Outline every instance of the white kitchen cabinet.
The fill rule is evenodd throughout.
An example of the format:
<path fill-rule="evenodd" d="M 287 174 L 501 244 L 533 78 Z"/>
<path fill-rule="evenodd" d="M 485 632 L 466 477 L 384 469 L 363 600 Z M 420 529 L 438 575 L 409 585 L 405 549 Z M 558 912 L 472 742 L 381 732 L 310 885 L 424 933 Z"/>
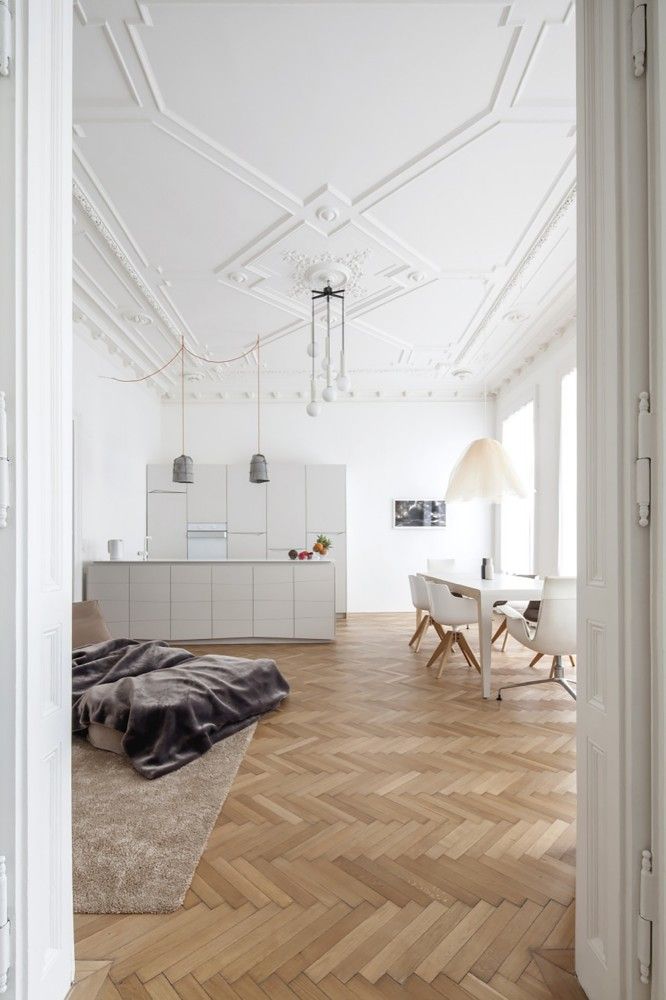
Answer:
<path fill-rule="evenodd" d="M 316 535 L 320 533 L 329 534 L 346 531 L 346 465 L 307 465 L 306 470 L 306 523 L 308 533 Z"/>
<path fill-rule="evenodd" d="M 227 467 L 227 519 L 229 531 L 235 533 L 266 533 L 266 484 L 249 483 L 249 462 L 242 465 L 231 465 Z"/>
<path fill-rule="evenodd" d="M 242 559 L 257 560 L 266 558 L 266 536 L 265 532 L 249 532 L 245 533 L 229 532 L 227 538 L 227 543 L 228 559 Z"/>
<path fill-rule="evenodd" d="M 289 550 L 293 548 L 301 550 L 305 544 L 306 528 L 306 504 L 305 465 L 279 463 L 271 463 L 269 467 L 270 481 L 267 485 L 267 544 L 270 558 L 285 558 Z M 270 555 L 275 549 L 284 555 Z"/>
<path fill-rule="evenodd" d="M 196 463 L 194 467 L 194 483 L 187 485 L 187 522 L 192 523 L 227 523 L 227 465 L 204 465 Z"/>
<path fill-rule="evenodd" d="M 187 555 L 187 497 L 185 493 L 170 493 L 150 492 L 147 497 L 147 534 L 152 537 L 149 544 L 151 557 L 155 559 L 185 559 Z"/>
<path fill-rule="evenodd" d="M 329 557 L 335 564 L 335 579 L 336 613 L 345 614 L 347 609 L 347 545 L 345 532 L 324 531 L 332 542 L 332 547 L 329 552 Z M 307 544 L 311 550 L 319 532 L 308 533 Z"/>
<path fill-rule="evenodd" d="M 177 493 L 186 493 L 187 489 L 186 484 L 180 483 L 174 483 L 172 479 L 173 471 L 173 466 L 171 462 L 168 464 L 149 464 L 146 469 L 147 479 L 147 492 L 154 492 L 155 491 Z"/>

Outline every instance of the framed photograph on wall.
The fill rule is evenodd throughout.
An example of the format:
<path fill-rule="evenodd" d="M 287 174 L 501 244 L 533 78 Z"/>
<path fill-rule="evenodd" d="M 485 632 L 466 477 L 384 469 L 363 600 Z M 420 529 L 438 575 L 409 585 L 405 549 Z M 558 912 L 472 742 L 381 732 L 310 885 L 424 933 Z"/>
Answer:
<path fill-rule="evenodd" d="M 394 499 L 393 504 L 393 528 L 446 528 L 446 502 L 442 500 L 416 500 Z"/>

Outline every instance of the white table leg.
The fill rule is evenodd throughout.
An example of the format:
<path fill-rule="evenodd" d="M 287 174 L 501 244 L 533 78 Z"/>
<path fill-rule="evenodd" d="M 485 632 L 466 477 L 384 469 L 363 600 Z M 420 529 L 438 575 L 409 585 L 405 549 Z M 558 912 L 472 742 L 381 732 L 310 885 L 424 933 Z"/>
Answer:
<path fill-rule="evenodd" d="M 482 688 L 484 700 L 490 698 L 491 694 L 492 619 L 492 612 L 493 602 L 481 594 L 478 599 L 479 617 L 478 621 L 479 627 L 479 641 Z"/>

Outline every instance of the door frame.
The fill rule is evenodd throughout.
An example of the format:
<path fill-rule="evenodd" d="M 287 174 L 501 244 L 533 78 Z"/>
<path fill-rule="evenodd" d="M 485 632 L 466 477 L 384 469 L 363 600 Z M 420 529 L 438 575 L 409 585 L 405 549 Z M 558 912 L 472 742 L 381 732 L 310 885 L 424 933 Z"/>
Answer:
<path fill-rule="evenodd" d="M 647 151 L 646 80 L 633 74 L 631 24 L 633 0 L 577 0 L 578 177 L 578 485 L 579 507 L 578 670 L 577 737 L 579 794 L 576 885 L 576 972 L 590 1000 L 642 1000 L 650 996 L 650 985 L 641 983 L 637 939 L 642 850 L 650 847 L 651 800 L 650 787 L 650 530 L 638 526 L 635 480 L 639 393 L 648 388 L 649 370 Z"/>
<path fill-rule="evenodd" d="M 74 949 L 71 862 L 71 504 L 72 446 L 71 325 L 72 3 L 66 0 L 10 0 L 13 43 L 8 76 L 0 76 L 0 122 L 3 138 L 3 180 L 0 219 L 0 386 L 7 394 L 8 453 L 10 462 L 10 505 L 7 527 L 0 530 L 0 676 L 3 684 L 0 700 L 0 854 L 6 855 L 11 954 L 6 1000 L 64 1000 L 74 976 Z"/>

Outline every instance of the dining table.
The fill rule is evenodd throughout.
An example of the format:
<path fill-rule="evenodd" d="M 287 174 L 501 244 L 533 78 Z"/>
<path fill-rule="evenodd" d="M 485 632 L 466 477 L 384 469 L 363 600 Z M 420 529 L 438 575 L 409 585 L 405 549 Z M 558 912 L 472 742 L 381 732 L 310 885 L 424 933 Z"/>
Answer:
<path fill-rule="evenodd" d="M 495 573 L 492 579 L 485 579 L 481 576 L 452 569 L 447 575 L 421 574 L 429 580 L 446 584 L 452 592 L 475 599 L 478 610 L 478 627 L 482 690 L 483 698 L 488 699 L 491 695 L 491 665 L 492 653 L 493 609 L 498 602 L 539 600 L 543 589 L 543 579 L 501 573 Z"/>

